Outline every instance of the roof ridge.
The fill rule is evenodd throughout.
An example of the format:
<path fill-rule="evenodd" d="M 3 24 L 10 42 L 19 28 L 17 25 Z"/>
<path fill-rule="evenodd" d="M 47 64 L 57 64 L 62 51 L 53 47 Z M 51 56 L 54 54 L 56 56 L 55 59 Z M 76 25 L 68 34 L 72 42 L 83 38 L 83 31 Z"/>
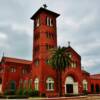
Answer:
<path fill-rule="evenodd" d="M 7 56 L 3 58 L 12 59 L 21 60 L 26 61 L 30 61 L 31 63 L 31 60 L 23 59 L 21 58 L 9 57 L 8 58 Z"/>

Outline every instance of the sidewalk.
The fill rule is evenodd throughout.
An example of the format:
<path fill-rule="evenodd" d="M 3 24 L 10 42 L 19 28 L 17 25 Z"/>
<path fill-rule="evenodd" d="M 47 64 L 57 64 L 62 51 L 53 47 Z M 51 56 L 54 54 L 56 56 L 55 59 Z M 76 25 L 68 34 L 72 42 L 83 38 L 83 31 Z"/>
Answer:
<path fill-rule="evenodd" d="M 29 100 L 100 100 L 100 94 L 97 94 L 93 95 L 82 96 L 68 97 L 61 97 L 47 98 L 29 98 Z"/>

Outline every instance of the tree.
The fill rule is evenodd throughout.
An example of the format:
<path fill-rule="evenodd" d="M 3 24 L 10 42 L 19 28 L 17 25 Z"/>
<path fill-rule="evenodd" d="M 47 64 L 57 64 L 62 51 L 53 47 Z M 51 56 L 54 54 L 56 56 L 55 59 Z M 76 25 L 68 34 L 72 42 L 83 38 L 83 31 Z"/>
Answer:
<path fill-rule="evenodd" d="M 66 67 L 68 67 L 70 64 L 71 60 L 69 56 L 69 53 L 68 53 L 66 48 L 64 47 L 60 47 L 59 45 L 59 47 L 55 49 L 55 48 L 51 50 L 50 51 L 50 56 L 49 61 L 51 66 L 56 70 L 57 74 L 57 87 L 59 90 L 59 96 L 62 96 L 62 71 L 64 71 Z"/>

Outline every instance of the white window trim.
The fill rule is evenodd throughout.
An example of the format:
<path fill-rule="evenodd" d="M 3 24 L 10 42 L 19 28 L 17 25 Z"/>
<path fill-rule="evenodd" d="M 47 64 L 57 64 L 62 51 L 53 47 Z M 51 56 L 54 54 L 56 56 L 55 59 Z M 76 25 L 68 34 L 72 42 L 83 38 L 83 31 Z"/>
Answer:
<path fill-rule="evenodd" d="M 39 79 L 37 78 L 35 78 L 34 83 L 34 89 L 38 91 L 39 89 Z"/>
<path fill-rule="evenodd" d="M 50 26 L 53 26 L 51 17 L 49 20 L 50 20 Z"/>
<path fill-rule="evenodd" d="M 47 17 L 46 22 L 47 26 L 53 26 L 52 19 L 49 17 Z"/>
<path fill-rule="evenodd" d="M 47 26 L 51 26 L 49 24 L 49 18 L 48 16 L 46 20 L 47 22 Z"/>
<path fill-rule="evenodd" d="M 12 72 L 16 72 L 16 68 L 15 67 L 11 67 L 10 71 Z"/>
<path fill-rule="evenodd" d="M 88 90 L 88 83 L 84 78 L 83 83 L 83 90 Z"/>
<path fill-rule="evenodd" d="M 51 78 L 47 78 L 46 83 L 46 87 L 47 91 L 54 91 L 54 80 Z M 49 87 L 50 85 L 51 83 L 51 87 Z"/>
<path fill-rule="evenodd" d="M 40 26 L 40 22 L 39 18 L 37 18 L 36 23 L 36 27 L 39 27 Z"/>

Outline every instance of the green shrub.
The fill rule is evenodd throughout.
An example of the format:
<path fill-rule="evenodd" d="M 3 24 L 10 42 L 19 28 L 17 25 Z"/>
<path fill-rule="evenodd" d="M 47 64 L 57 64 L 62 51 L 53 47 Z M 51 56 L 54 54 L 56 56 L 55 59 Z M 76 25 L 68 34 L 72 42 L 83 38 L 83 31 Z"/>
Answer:
<path fill-rule="evenodd" d="M 23 95 L 23 89 L 21 88 L 17 90 L 16 94 L 19 95 Z"/>
<path fill-rule="evenodd" d="M 28 95 L 28 90 L 27 89 L 23 89 L 23 95 Z"/>
<path fill-rule="evenodd" d="M 39 91 L 34 90 L 30 88 L 29 89 L 23 88 L 25 89 L 22 88 L 18 89 L 19 90 L 15 93 L 18 95 L 22 95 L 29 96 L 38 97 L 39 95 Z"/>
<path fill-rule="evenodd" d="M 6 90 L 4 93 L 4 95 L 15 95 L 15 90 Z"/>
<path fill-rule="evenodd" d="M 33 91 L 30 87 L 27 91 L 28 95 L 31 96 L 33 95 Z"/>

